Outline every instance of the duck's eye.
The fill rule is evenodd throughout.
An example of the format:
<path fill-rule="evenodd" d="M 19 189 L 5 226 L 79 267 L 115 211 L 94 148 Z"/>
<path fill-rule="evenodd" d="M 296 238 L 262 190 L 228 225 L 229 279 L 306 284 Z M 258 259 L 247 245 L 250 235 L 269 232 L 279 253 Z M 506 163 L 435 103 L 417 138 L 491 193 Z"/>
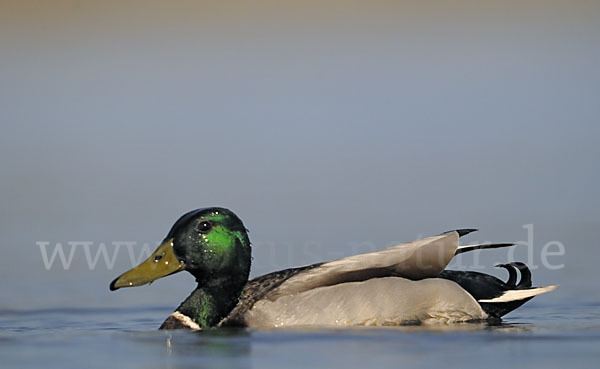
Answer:
<path fill-rule="evenodd" d="M 157 255 L 155 255 L 154 260 L 154 262 L 159 262 L 163 257 L 163 255 L 159 254 Z"/>
<path fill-rule="evenodd" d="M 197 225 L 196 229 L 201 233 L 208 233 L 212 228 L 212 224 L 208 221 L 202 221 Z"/>

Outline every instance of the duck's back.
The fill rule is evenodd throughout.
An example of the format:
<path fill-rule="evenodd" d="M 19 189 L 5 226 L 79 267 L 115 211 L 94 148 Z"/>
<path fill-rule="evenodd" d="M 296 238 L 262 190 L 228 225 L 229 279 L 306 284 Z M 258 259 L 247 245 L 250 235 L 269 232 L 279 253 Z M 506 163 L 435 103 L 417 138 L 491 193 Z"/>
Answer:
<path fill-rule="evenodd" d="M 263 326 L 258 322 L 264 322 L 266 326 L 279 326 L 284 324 L 273 324 L 268 317 L 286 313 L 298 315 L 295 325 L 308 323 L 312 318 L 313 310 L 320 313 L 337 299 L 343 298 L 348 304 L 339 304 L 338 312 L 344 316 L 353 314 L 349 312 L 365 303 L 365 294 L 373 295 L 391 293 L 388 297 L 379 295 L 379 300 L 384 299 L 391 304 L 409 296 L 410 292 L 399 293 L 395 289 L 402 289 L 409 281 L 400 277 L 418 279 L 437 276 L 451 260 L 458 246 L 458 232 L 453 232 L 406 243 L 375 252 L 357 255 L 333 261 L 279 271 L 256 278 L 248 282 L 238 304 L 229 315 L 221 321 L 220 326 Z M 387 316 L 384 311 L 376 311 L 377 300 L 374 300 L 372 310 L 379 316 Z M 290 317 L 287 321 L 291 323 L 295 319 Z M 360 317 L 356 316 L 351 319 L 358 321 Z M 386 277 L 396 277 L 388 281 Z M 343 321 L 337 318 L 332 321 Z M 323 323 L 329 325 L 336 323 Z M 366 306 L 365 312 L 369 310 Z"/>

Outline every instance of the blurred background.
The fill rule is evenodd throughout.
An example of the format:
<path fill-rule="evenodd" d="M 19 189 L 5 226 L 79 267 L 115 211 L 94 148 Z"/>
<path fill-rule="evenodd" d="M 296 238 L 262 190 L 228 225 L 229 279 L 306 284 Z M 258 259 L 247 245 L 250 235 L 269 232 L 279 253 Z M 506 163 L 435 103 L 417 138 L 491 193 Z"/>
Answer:
<path fill-rule="evenodd" d="M 152 286 L 108 292 L 109 282 L 133 264 L 125 247 L 116 251 L 113 242 L 134 242 L 134 253 L 142 252 L 144 243 L 153 249 L 180 215 L 195 208 L 217 205 L 235 210 L 250 230 L 254 256 L 252 275 L 373 250 L 459 227 L 481 228 L 466 241 L 532 241 L 531 248 L 492 251 L 465 256 L 460 265 L 506 277 L 492 265 L 513 258 L 534 264 L 534 284 L 562 284 L 560 289 L 544 298 L 545 303 L 573 298 L 597 301 L 597 276 L 599 213 L 600 3 L 596 1 L 511 0 L 507 1 L 145 1 L 3 0 L 0 4 L 0 231 L 3 246 L 0 261 L 0 309 L 36 309 L 66 307 L 176 306 L 195 286 L 192 276 L 185 273 L 157 281 Z M 68 256 L 75 241 L 88 241 L 92 258 L 104 246 L 115 265 L 108 265 L 101 254 L 95 266 L 90 267 L 83 247 L 76 246 L 66 269 L 57 255 L 48 270 L 38 242 L 46 242 L 49 258 L 59 242 Z M 564 255 L 548 256 L 550 264 L 564 266 L 555 270 L 543 266 L 542 249 L 552 240 L 564 244 Z"/>

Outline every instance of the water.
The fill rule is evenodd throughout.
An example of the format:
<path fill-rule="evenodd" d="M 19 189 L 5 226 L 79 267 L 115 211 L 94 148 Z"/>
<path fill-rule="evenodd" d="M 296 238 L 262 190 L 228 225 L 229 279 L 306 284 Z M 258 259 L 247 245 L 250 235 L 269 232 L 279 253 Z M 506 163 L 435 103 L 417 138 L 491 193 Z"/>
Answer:
<path fill-rule="evenodd" d="M 200 332 L 156 330 L 163 318 L 171 311 L 171 307 L 112 309 L 54 309 L 30 311 L 0 311 L 0 351 L 4 367 L 37 368 L 104 368 L 108 365 L 131 368 L 282 368 L 326 367 L 331 368 L 371 367 L 382 368 L 484 367 L 488 368 L 517 367 L 563 368 L 568 367 L 596 367 L 600 356 L 600 303 L 546 304 L 539 302 L 531 302 L 507 317 L 502 325 L 470 324 L 436 327 L 408 327 L 278 330 L 265 331 L 240 329 Z"/>

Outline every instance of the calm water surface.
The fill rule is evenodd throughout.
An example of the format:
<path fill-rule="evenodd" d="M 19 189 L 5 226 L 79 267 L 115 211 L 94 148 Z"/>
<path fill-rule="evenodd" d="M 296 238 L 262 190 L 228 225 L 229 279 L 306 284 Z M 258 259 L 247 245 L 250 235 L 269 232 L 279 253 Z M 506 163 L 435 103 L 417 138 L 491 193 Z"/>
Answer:
<path fill-rule="evenodd" d="M 562 368 L 569 367 L 597 367 L 600 360 L 600 304 L 594 302 L 553 305 L 531 302 L 507 317 L 502 325 L 496 326 L 469 324 L 446 327 L 353 328 L 343 329 L 258 331 L 254 330 L 222 330 L 206 332 L 160 331 L 155 329 L 170 311 L 170 307 L 115 309 L 60 309 L 29 311 L 0 311 L 0 349 L 3 367 L 40 368 L 104 368 L 108 365 L 131 368 L 248 368 L 297 368 L 314 367 L 347 368 L 353 367 L 392 368 L 476 367 L 481 368 L 518 367 Z"/>

